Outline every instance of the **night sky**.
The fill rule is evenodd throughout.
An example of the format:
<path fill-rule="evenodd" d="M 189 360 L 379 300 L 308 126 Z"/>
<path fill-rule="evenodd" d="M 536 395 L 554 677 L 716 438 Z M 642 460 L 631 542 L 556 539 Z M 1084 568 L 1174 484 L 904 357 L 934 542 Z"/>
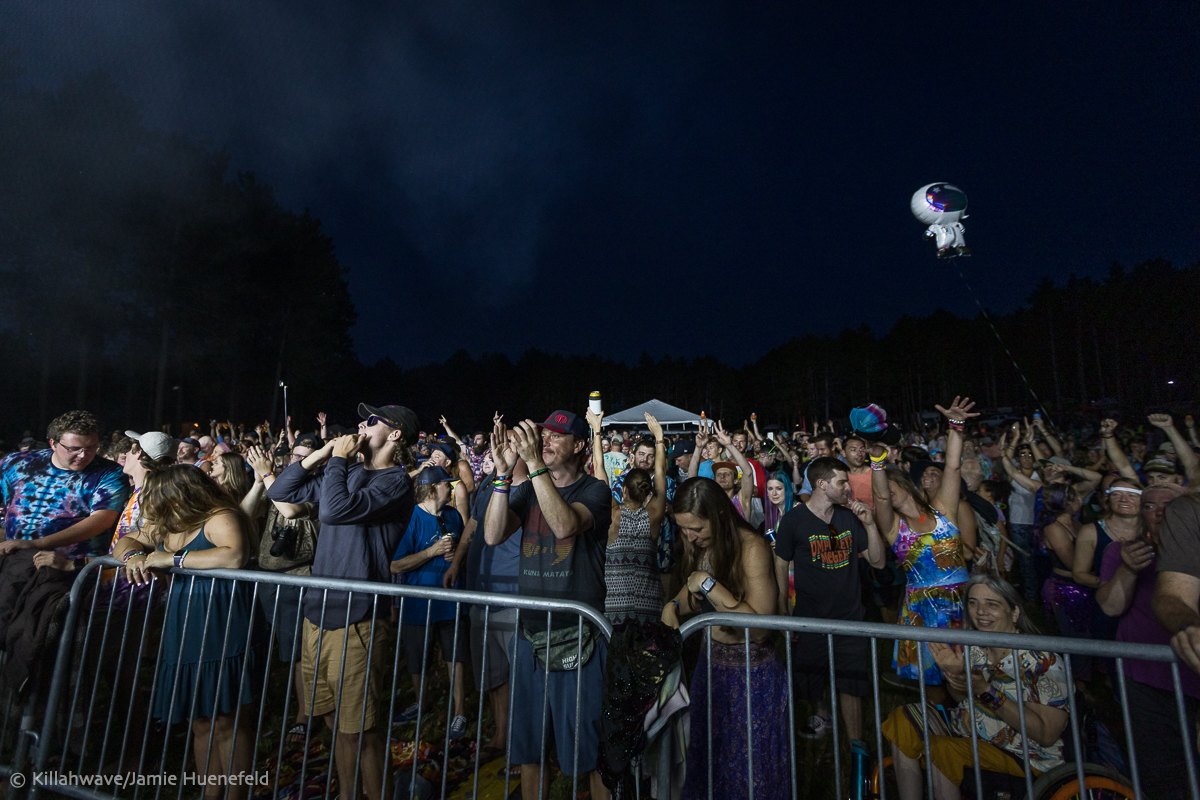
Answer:
<path fill-rule="evenodd" d="M 802 333 L 830 333 L 866 322 L 882 334 L 900 314 L 923 314 L 939 307 L 973 315 L 974 306 L 955 270 L 962 265 L 988 305 L 1001 312 L 1019 306 L 1041 276 L 1104 275 L 1109 265 L 1162 256 L 1182 265 L 1200 259 L 1200 13 L 1194 3 L 955 5 L 795 3 L 336 2 L 201 0 L 8 0 L 0 5 L 0 46 L 9 51 L 25 85 L 48 89 L 94 68 L 107 71 L 140 106 L 149 125 L 211 141 L 275 188 L 285 207 L 312 210 L 336 243 L 358 311 L 356 347 L 367 362 L 389 354 L 404 367 L 442 359 L 457 349 L 519 353 L 528 347 L 633 360 L 643 351 L 689 357 L 711 353 L 739 365 Z M 952 181 L 970 196 L 966 237 L 975 257 L 940 263 L 907 206 L 914 189 L 933 181 Z"/>

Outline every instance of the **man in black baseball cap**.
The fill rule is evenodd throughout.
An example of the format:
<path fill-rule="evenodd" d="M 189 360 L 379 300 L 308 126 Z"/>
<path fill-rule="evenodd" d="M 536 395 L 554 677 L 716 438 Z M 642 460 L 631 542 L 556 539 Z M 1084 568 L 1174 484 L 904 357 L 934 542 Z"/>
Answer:
<path fill-rule="evenodd" d="M 396 404 L 376 408 L 361 403 L 359 433 L 337 437 L 282 472 L 267 491 L 269 500 L 299 505 L 309 503 L 317 504 L 322 525 L 312 565 L 312 576 L 391 583 L 390 561 L 407 529 L 414 507 L 414 486 L 408 470 L 415 466 L 410 449 L 419 427 L 414 412 Z M 309 591 L 305 596 L 301 674 L 305 686 L 314 687 L 303 699 L 308 716 L 323 716 L 333 729 L 338 708 L 334 755 L 341 786 L 361 785 L 369 800 L 391 797 L 390 787 L 381 786 L 386 756 L 383 729 L 388 722 L 381 706 L 383 673 L 387 670 L 382 657 L 388 646 L 390 622 L 386 610 L 372 620 L 377 605 L 369 593 Z M 356 760 L 361 764 L 361 774 L 355 775 Z M 325 461 L 324 471 L 314 470 Z"/>
<path fill-rule="evenodd" d="M 416 442 L 418 433 L 418 419 L 415 413 L 406 407 L 397 405 L 390 405 L 379 407 L 374 407 L 361 402 L 358 408 L 359 416 L 365 421 L 368 428 L 373 426 L 377 420 L 382 422 L 389 427 L 402 433 L 408 446 Z M 361 434 L 364 426 L 361 422 L 359 428 Z"/>
<path fill-rule="evenodd" d="M 669 456 L 676 469 L 675 481 L 680 482 L 688 479 L 688 469 L 693 454 L 695 450 L 695 444 L 694 440 L 685 438 L 680 440 L 671 448 Z"/>

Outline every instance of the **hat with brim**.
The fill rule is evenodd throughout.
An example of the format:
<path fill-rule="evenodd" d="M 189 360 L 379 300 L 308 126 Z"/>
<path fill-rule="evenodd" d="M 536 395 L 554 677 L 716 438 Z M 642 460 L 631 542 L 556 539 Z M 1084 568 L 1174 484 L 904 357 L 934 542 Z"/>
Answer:
<path fill-rule="evenodd" d="M 415 413 L 406 407 L 395 405 L 390 405 L 379 407 L 370 406 L 364 403 L 360 403 L 358 410 L 360 416 L 363 420 L 376 415 L 392 428 L 400 430 L 406 441 L 412 443 L 417 440 L 418 428 L 418 419 Z"/>
<path fill-rule="evenodd" d="M 1175 466 L 1171 461 L 1161 458 L 1154 458 L 1147 462 L 1143 467 L 1143 472 L 1148 473 L 1160 473 L 1172 475 L 1178 474 Z"/>
<path fill-rule="evenodd" d="M 737 463 L 730 461 L 721 461 L 719 462 L 714 462 L 712 466 L 714 476 L 720 470 L 724 469 L 733 471 L 736 478 L 738 471 Z"/>
<path fill-rule="evenodd" d="M 293 447 L 301 446 L 310 448 L 314 450 L 318 450 L 324 446 L 324 443 L 318 435 L 309 433 L 310 434 L 304 434 L 296 438 L 293 444 Z"/>
<path fill-rule="evenodd" d="M 142 434 L 127 430 L 124 435 L 138 442 L 141 451 L 150 458 L 156 460 L 168 455 L 174 455 L 177 448 L 177 441 L 166 433 L 158 432 L 150 432 Z"/>
<path fill-rule="evenodd" d="M 683 456 L 693 454 L 695 450 L 695 443 L 691 440 L 683 440 L 674 445 L 670 452 L 670 458 L 673 459 Z"/>
<path fill-rule="evenodd" d="M 944 471 L 945 465 L 939 462 L 922 460 L 913 462 L 910 466 L 910 473 L 911 479 L 914 484 L 919 486 L 924 473 L 930 468 L 936 468 Z"/>
<path fill-rule="evenodd" d="M 887 423 L 886 411 L 876 404 L 870 404 L 863 408 L 854 408 L 850 413 L 849 417 L 853 430 L 867 442 L 894 445 L 900 441 L 901 436 L 899 431 Z"/>
<path fill-rule="evenodd" d="M 587 439 L 587 427 L 582 419 L 572 412 L 560 409 L 552 412 L 541 426 L 548 430 L 563 434 L 571 435 L 577 439 Z"/>
<path fill-rule="evenodd" d="M 431 451 L 435 450 L 442 453 L 449 462 L 453 463 L 456 459 L 455 451 L 451 446 L 445 443 L 437 442 L 428 443 L 428 446 Z"/>
<path fill-rule="evenodd" d="M 426 466 L 417 476 L 415 482 L 416 486 L 422 486 L 451 481 L 452 479 L 448 472 L 441 466 L 436 465 L 432 466 Z"/>

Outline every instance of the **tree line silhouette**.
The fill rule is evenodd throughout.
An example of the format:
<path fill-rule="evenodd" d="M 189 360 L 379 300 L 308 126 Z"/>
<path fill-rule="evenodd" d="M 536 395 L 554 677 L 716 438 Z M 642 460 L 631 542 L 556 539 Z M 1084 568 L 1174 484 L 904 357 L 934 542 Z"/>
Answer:
<path fill-rule="evenodd" d="M 432 428 L 443 413 L 462 431 L 486 426 L 498 406 L 511 417 L 540 416 L 557 406 L 582 410 L 589 392 L 599 388 L 612 411 L 653 398 L 736 422 L 757 411 L 761 422 L 788 426 L 844 417 L 850 407 L 875 401 L 906 420 L 961 391 L 989 406 L 1032 410 L 1031 387 L 1051 415 L 1090 410 L 1140 414 L 1147 408 L 1183 408 L 1196 395 L 1200 345 L 1190 326 L 1200 289 L 1200 263 L 1179 269 L 1164 260 L 1148 260 L 1128 270 L 1114 263 L 1104 279 L 1042 280 L 1021 309 L 1000 316 L 965 318 L 941 310 L 922 318 L 904 316 L 883 336 L 863 325 L 834 334 L 795 337 L 741 368 L 710 358 L 683 359 L 645 354 L 632 365 L 593 355 L 565 355 L 532 349 L 514 360 L 503 354 L 456 352 L 447 361 L 403 370 L 389 358 L 367 366 L 354 353 L 351 333 L 356 317 L 343 268 L 317 218 L 282 208 L 269 187 L 247 172 L 231 173 L 229 155 L 207 144 L 147 128 L 134 104 L 101 72 L 88 75 L 51 92 L 19 88 L 14 71 L 0 59 L 0 341 L 5 400 L 0 431 L 9 442 L 27 427 L 40 436 L 46 421 L 67 408 L 90 408 L 111 426 L 151 428 L 217 418 L 241 421 L 282 419 L 279 380 L 287 381 L 295 425 L 309 430 L 319 409 L 348 424 L 358 401 L 406 403 Z"/>

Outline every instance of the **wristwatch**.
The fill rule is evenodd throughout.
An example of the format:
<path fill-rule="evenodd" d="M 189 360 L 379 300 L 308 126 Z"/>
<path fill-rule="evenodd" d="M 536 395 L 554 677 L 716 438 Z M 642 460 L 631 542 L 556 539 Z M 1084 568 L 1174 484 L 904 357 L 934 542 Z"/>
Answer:
<path fill-rule="evenodd" d="M 706 596 L 710 593 L 717 583 L 714 577 L 710 576 L 704 580 L 701 585 L 701 592 Z"/>

